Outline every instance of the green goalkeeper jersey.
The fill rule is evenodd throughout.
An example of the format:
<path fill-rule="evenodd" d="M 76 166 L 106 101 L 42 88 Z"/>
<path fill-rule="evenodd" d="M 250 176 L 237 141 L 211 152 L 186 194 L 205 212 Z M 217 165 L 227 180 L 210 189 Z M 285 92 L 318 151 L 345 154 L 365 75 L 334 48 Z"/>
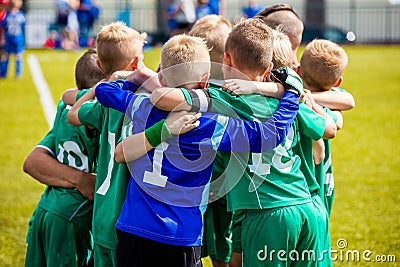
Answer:
<path fill-rule="evenodd" d="M 266 153 L 226 153 L 218 152 L 218 156 L 223 157 L 224 166 L 218 166 L 219 159 L 213 167 L 222 169 L 226 178 L 222 184 L 226 186 L 218 192 L 222 194 L 230 190 L 227 196 L 229 210 L 252 209 L 267 209 L 298 204 L 306 203 L 311 201 L 308 187 L 304 176 L 300 169 L 301 162 L 299 156 L 293 153 L 293 149 L 299 141 L 299 126 L 305 127 L 309 134 L 317 134 L 311 121 L 316 121 L 321 124 L 325 125 L 325 119 L 304 105 L 300 105 L 300 113 L 293 124 L 285 140 L 276 148 Z M 239 97 L 233 96 L 210 84 L 209 89 L 212 101 L 211 111 L 234 117 L 238 117 L 249 120 L 255 120 L 266 121 L 278 107 L 279 100 L 258 95 L 243 95 Z M 218 180 L 215 176 L 212 180 Z"/>
<path fill-rule="evenodd" d="M 125 195 L 130 174 L 128 169 L 125 163 L 116 163 L 114 159 L 114 153 L 116 145 L 121 136 L 122 126 L 123 126 L 124 114 L 118 111 L 104 107 L 96 99 L 85 103 L 81 106 L 78 113 L 79 119 L 84 125 L 92 126 L 100 131 L 98 164 L 96 171 L 97 176 L 96 180 L 95 189 L 93 213 L 93 235 L 95 243 L 111 249 L 115 249 L 117 242 L 115 224 L 120 214 L 125 199 Z"/>
<path fill-rule="evenodd" d="M 71 107 L 65 105 L 61 100 L 58 104 L 57 111 L 53 127 L 51 131 L 46 136 L 37 146 L 48 149 L 60 162 L 85 172 L 94 172 L 96 163 L 98 148 L 97 149 L 98 139 L 97 131 L 89 130 L 84 126 L 76 127 L 69 124 L 67 120 L 68 112 Z M 92 216 L 92 203 L 82 196 L 77 189 L 68 189 L 59 187 L 47 186 L 38 204 L 38 206 L 54 214 L 62 217 L 67 220 L 74 222 L 81 220 L 87 221 L 87 216 Z"/>

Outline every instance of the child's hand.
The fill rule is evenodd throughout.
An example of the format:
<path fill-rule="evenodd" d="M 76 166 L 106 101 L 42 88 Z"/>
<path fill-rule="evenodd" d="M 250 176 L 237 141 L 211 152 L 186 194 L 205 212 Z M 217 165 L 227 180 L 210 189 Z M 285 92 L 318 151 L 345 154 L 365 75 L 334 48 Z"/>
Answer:
<path fill-rule="evenodd" d="M 297 73 L 293 70 L 287 67 L 283 67 L 281 68 L 272 70 L 271 73 L 271 79 L 280 82 L 284 87 L 286 91 L 292 91 L 298 95 L 299 97 L 302 93 L 303 89 L 303 83 L 301 79 Z"/>
<path fill-rule="evenodd" d="M 96 174 L 90 173 L 82 172 L 82 176 L 79 180 L 79 183 L 77 187 L 78 191 L 86 198 L 91 201 L 93 201 L 94 195 L 94 191 L 96 178 Z"/>
<path fill-rule="evenodd" d="M 252 81 L 236 79 L 228 79 L 227 81 L 226 79 L 222 85 L 222 89 L 232 95 L 238 95 L 251 94 L 256 93 L 257 89 L 255 85 L 254 85 Z"/>
<path fill-rule="evenodd" d="M 313 150 L 314 164 L 317 165 L 321 164 L 324 159 L 325 155 L 325 146 L 322 138 L 318 140 L 313 142 Z"/>
<path fill-rule="evenodd" d="M 301 96 L 301 101 L 306 104 L 309 108 L 313 109 L 316 105 L 314 98 L 312 94 L 308 89 L 304 89 L 303 92 L 303 94 Z"/>
<path fill-rule="evenodd" d="M 126 81 L 130 82 L 136 85 L 136 86 L 140 86 L 145 82 L 150 79 L 155 75 L 158 74 L 144 65 L 143 67 L 133 72 L 127 77 L 126 76 Z"/>
<path fill-rule="evenodd" d="M 134 72 L 132 71 L 117 71 L 115 72 L 110 76 L 109 81 L 116 81 L 121 79 L 125 79 Z"/>
<path fill-rule="evenodd" d="M 180 112 L 171 112 L 166 120 L 166 124 L 171 133 L 174 135 L 182 134 L 194 129 L 198 127 L 200 123 L 198 120 L 201 116 L 203 114 L 199 113 L 183 111 L 178 111 Z"/>
<path fill-rule="evenodd" d="M 75 88 L 71 88 L 71 89 L 66 90 L 63 94 L 61 98 L 65 105 L 71 105 L 71 106 L 75 104 L 76 102 L 76 97 L 80 91 L 79 90 Z"/>

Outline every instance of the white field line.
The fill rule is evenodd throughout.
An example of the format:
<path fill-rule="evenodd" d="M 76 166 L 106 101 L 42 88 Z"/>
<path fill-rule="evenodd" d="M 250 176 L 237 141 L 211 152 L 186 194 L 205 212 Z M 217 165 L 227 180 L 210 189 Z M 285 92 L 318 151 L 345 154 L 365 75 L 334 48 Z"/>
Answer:
<path fill-rule="evenodd" d="M 29 55 L 27 59 L 28 65 L 38 92 L 43 111 L 50 129 L 52 128 L 56 111 L 56 107 L 53 100 L 52 95 L 50 91 L 47 83 L 43 76 L 39 63 L 35 55 Z"/>

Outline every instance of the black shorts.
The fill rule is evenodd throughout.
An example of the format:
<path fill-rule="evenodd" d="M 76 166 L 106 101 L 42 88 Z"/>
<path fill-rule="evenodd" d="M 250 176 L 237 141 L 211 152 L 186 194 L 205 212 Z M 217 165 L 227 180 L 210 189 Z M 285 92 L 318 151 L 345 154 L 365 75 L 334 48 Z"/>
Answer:
<path fill-rule="evenodd" d="M 117 257 L 117 263 L 118 267 L 152 267 L 156 266 L 171 267 L 202 267 L 201 254 L 201 246 L 192 247 L 194 246 L 177 246 L 161 243 L 124 232 L 117 229 L 117 234 L 118 242 L 116 251 Z"/>

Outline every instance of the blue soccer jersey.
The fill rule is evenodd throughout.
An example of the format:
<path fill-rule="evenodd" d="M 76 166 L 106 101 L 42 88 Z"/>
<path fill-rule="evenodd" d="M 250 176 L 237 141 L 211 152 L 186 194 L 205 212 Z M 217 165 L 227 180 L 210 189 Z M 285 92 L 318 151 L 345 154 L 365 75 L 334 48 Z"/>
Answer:
<path fill-rule="evenodd" d="M 10 54 L 12 53 L 16 54 L 24 51 L 24 44 L 25 40 L 24 39 L 25 17 L 23 11 L 8 11 L 5 18 L 1 23 L 1 25 L 4 29 L 5 44 L 4 48 L 6 52 Z"/>
<path fill-rule="evenodd" d="M 208 200 L 208 188 L 216 150 L 243 152 L 264 152 L 274 148 L 283 141 L 297 113 L 298 107 L 298 96 L 288 91 L 281 100 L 278 110 L 266 122 L 237 120 L 213 113 L 204 113 L 200 120 L 200 126 L 187 133 L 169 139 L 150 151 L 144 156 L 130 163 L 131 178 L 129 182 L 126 199 L 120 216 L 116 225 L 119 230 L 132 234 L 167 244 L 182 246 L 200 246 L 202 238 L 203 216 Z M 118 110 L 127 114 L 131 120 L 132 134 L 138 133 L 167 117 L 168 113 L 154 107 L 147 96 L 121 90 L 118 83 L 108 82 L 97 85 L 96 96 L 102 105 Z"/>

